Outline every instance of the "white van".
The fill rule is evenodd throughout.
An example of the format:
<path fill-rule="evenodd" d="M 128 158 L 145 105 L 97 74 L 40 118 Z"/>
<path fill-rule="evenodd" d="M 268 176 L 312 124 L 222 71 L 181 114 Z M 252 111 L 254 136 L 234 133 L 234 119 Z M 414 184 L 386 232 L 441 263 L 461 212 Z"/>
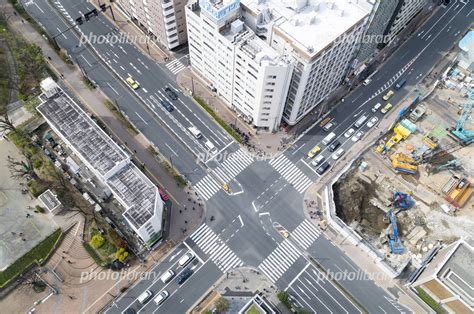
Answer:
<path fill-rule="evenodd" d="M 336 153 L 331 157 L 335 160 L 339 159 L 344 153 L 345 152 L 343 148 L 340 148 L 340 149 L 336 151 Z"/>
<path fill-rule="evenodd" d="M 178 262 L 179 265 L 183 267 L 187 265 L 189 262 L 193 260 L 195 256 L 194 255 L 192 252 L 188 252 L 183 257 L 182 256 Z"/>
<path fill-rule="evenodd" d="M 316 167 L 324 160 L 324 156 L 322 155 L 319 156 L 312 161 L 311 164 L 315 167 Z"/>
<path fill-rule="evenodd" d="M 161 277 L 161 281 L 164 283 L 166 283 L 170 281 L 175 275 L 175 273 L 171 270 L 169 270 L 165 272 Z"/>
<path fill-rule="evenodd" d="M 205 142 L 205 146 L 210 153 L 215 153 L 217 150 L 213 143 L 208 140 Z"/>
<path fill-rule="evenodd" d="M 322 142 L 324 145 L 328 145 L 330 143 L 336 138 L 336 134 L 333 132 L 332 132 L 326 136 L 322 141 Z"/>
<path fill-rule="evenodd" d="M 141 294 L 139 295 L 137 299 L 140 304 L 145 304 L 152 296 L 153 295 L 151 291 L 150 290 L 146 290 Z"/>
<path fill-rule="evenodd" d="M 377 103 L 372 109 L 372 113 L 373 111 L 374 113 L 378 111 L 382 106 L 382 105 L 381 103 Z"/>
<path fill-rule="evenodd" d="M 162 303 L 168 298 L 169 294 L 166 290 L 161 291 L 158 295 L 154 300 L 154 302 L 157 304 L 155 305 L 160 305 Z"/>
<path fill-rule="evenodd" d="M 368 116 L 364 115 L 362 116 L 355 122 L 354 127 L 358 128 L 362 126 L 367 119 L 367 117 Z"/>
<path fill-rule="evenodd" d="M 196 139 L 198 139 L 202 137 L 201 133 L 197 128 L 193 126 L 194 127 L 189 127 L 188 130 Z"/>

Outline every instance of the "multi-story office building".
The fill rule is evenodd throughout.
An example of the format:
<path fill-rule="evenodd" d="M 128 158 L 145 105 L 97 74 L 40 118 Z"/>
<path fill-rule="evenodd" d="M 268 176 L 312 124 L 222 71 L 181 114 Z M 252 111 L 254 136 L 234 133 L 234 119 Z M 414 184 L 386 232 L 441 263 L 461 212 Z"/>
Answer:
<path fill-rule="evenodd" d="M 386 33 L 392 25 L 388 23 L 393 22 L 392 16 L 395 14 L 401 0 L 375 0 L 366 31 L 362 40 L 362 44 L 356 59 L 360 62 L 362 62 L 373 56 L 376 52 L 378 47 L 380 47 L 388 43 L 390 39 L 386 35 Z"/>
<path fill-rule="evenodd" d="M 187 37 L 185 15 L 184 8 L 186 4 L 186 0 L 162 0 L 158 1 L 154 0 L 118 0 L 116 3 L 121 10 L 148 35 L 154 40 L 158 41 L 170 50 L 187 42 Z"/>
<path fill-rule="evenodd" d="M 389 22 L 388 27 L 385 32 L 386 36 L 392 37 L 396 36 L 401 30 L 405 28 L 408 24 L 423 8 L 428 2 L 428 0 L 399 0 L 394 14 Z"/>
<path fill-rule="evenodd" d="M 423 290 L 427 294 L 438 304 L 442 306 L 448 313 L 474 313 L 474 300 L 472 292 L 474 283 L 474 276 L 472 273 L 472 263 L 474 259 L 474 249 L 472 241 L 461 239 L 446 246 L 438 251 L 436 255 L 432 256 L 414 273 L 415 277 L 411 286 L 419 291 Z"/>
<path fill-rule="evenodd" d="M 230 107 L 248 117 L 255 126 L 275 130 L 282 118 L 290 125 L 295 124 L 322 101 L 341 84 L 347 73 L 357 49 L 372 7 L 370 1 L 272 0 L 202 0 L 191 4 L 186 8 L 191 66 L 215 88 L 221 97 Z"/>

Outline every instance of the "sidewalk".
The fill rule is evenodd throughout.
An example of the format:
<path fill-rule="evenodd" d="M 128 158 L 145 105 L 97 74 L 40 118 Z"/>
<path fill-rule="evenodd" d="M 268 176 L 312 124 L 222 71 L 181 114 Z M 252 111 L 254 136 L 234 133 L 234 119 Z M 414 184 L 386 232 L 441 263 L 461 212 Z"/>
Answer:
<path fill-rule="evenodd" d="M 169 239 L 176 243 L 185 238 L 180 228 L 185 228 L 190 231 L 201 222 L 204 208 L 194 205 L 193 193 L 178 187 L 174 179 L 161 167 L 159 163 L 147 150 L 148 142 L 141 134 L 135 135 L 130 133 L 122 123 L 116 119 L 104 103 L 107 98 L 99 89 L 91 90 L 87 88 L 83 82 L 83 77 L 81 72 L 77 67 L 66 64 L 42 36 L 27 22 L 22 23 L 21 17 L 17 15 L 11 17 L 8 21 L 9 28 L 14 33 L 39 46 L 42 50 L 45 57 L 49 56 L 52 60 L 47 60 L 48 64 L 59 76 L 63 75 L 64 79 L 58 83 L 64 85 L 73 92 L 75 97 L 79 98 L 82 104 L 97 117 L 101 119 L 111 133 L 112 137 L 119 143 L 127 146 L 133 158 L 145 166 L 145 171 L 152 181 L 163 187 L 170 196 L 174 204 L 171 213 L 171 219 Z M 0 10 L 7 12 L 13 12 L 13 8 L 7 0 L 0 0 Z M 190 208 L 195 206 L 197 210 L 189 210 L 179 214 L 178 210 L 185 207 Z"/>

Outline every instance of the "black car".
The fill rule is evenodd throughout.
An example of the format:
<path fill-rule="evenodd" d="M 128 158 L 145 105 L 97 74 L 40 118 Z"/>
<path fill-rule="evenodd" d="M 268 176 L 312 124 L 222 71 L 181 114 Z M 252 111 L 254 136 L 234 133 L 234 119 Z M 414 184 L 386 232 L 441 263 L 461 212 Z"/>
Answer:
<path fill-rule="evenodd" d="M 177 100 L 178 98 L 178 96 L 171 88 L 167 87 L 165 88 L 165 92 L 169 98 L 173 100 Z"/>
<path fill-rule="evenodd" d="M 166 100 L 161 100 L 160 102 L 163 107 L 165 107 L 165 109 L 169 112 L 173 111 L 174 108 L 170 102 Z"/>
<path fill-rule="evenodd" d="M 181 284 L 185 282 L 193 273 L 193 272 L 190 268 L 186 268 L 175 278 L 177 284 Z"/>
<path fill-rule="evenodd" d="M 321 166 L 317 168 L 316 172 L 320 175 L 324 174 L 328 169 L 329 169 L 330 165 L 328 162 L 324 162 Z"/>
<path fill-rule="evenodd" d="M 338 140 L 334 140 L 336 141 L 332 142 L 328 148 L 328 149 L 330 152 L 334 152 L 341 144 Z"/>

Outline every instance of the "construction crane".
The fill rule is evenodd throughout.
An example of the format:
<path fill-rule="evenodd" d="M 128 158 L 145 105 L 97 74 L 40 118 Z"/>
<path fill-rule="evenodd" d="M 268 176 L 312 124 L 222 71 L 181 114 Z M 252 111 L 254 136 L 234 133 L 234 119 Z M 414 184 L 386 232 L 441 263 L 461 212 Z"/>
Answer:
<path fill-rule="evenodd" d="M 474 142 L 474 130 L 469 130 L 465 129 L 465 124 L 469 122 L 472 123 L 472 121 L 470 117 L 473 105 L 473 103 L 469 103 L 464 105 L 463 109 L 454 129 L 451 130 L 451 134 L 459 141 L 465 145 L 469 145 L 470 143 Z"/>
<path fill-rule="evenodd" d="M 403 254 L 406 250 L 401 241 L 399 237 L 398 230 L 398 228 L 395 215 L 392 209 L 390 209 L 388 213 L 388 214 L 392 229 L 392 233 L 388 235 L 388 241 L 390 249 L 392 254 Z"/>

